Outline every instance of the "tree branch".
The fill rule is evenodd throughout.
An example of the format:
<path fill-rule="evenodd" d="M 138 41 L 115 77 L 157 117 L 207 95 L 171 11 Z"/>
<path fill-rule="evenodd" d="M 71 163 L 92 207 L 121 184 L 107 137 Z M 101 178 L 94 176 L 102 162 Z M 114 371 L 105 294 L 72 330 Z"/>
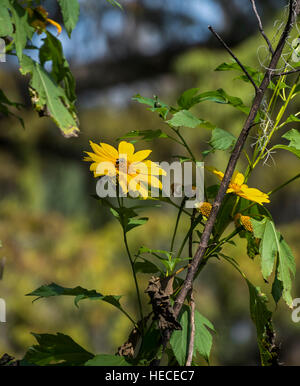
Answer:
<path fill-rule="evenodd" d="M 273 73 L 272 76 L 273 77 L 277 76 L 281 76 L 288 75 L 298 73 L 300 70 L 300 68 L 297 69 L 285 72 L 279 73 L 275 73 L 277 74 Z"/>
<path fill-rule="evenodd" d="M 262 102 L 264 95 L 267 90 L 273 71 L 275 70 L 294 22 L 300 11 L 300 0 L 290 0 L 289 16 L 286 25 L 275 50 L 267 70 L 259 88 L 260 92 L 256 93 L 253 103 L 248 116 L 234 148 L 229 161 L 217 195 L 213 204 L 211 212 L 204 229 L 199 245 L 188 270 L 187 275 L 182 288 L 177 297 L 174 304 L 174 313 L 177 318 L 184 302 L 189 292 L 192 288 L 193 281 L 197 272 L 199 266 L 204 257 L 213 228 L 215 222 L 222 202 L 231 179 L 236 165 L 252 125 Z M 171 332 L 167 336 L 171 336 Z"/>
<path fill-rule="evenodd" d="M 189 344 L 187 361 L 186 362 L 186 366 L 191 366 L 194 350 L 195 329 L 195 303 L 193 295 L 193 293 L 191 290 L 191 299 L 190 303 L 191 307 L 190 318 L 191 332 Z"/>
<path fill-rule="evenodd" d="M 252 4 L 252 7 L 258 21 L 259 29 L 261 33 L 261 34 L 267 43 L 267 44 L 272 55 L 274 54 L 274 51 L 271 43 L 264 31 L 261 19 L 258 12 L 256 7 L 255 0 L 250 0 Z"/>
<path fill-rule="evenodd" d="M 212 26 L 208 26 L 208 28 L 221 43 L 224 47 L 235 60 L 238 64 L 249 80 L 252 84 L 255 89 L 256 93 L 257 93 L 260 91 L 255 83 L 253 79 L 244 66 L 240 61 L 229 47 L 219 35 L 213 28 Z"/>

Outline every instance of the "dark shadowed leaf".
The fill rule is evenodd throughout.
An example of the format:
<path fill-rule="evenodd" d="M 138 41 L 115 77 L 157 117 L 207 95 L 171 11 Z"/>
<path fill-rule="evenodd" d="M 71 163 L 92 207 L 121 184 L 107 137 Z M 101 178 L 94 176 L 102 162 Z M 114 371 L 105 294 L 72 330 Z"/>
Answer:
<path fill-rule="evenodd" d="M 39 345 L 34 345 L 28 349 L 23 360 L 30 364 L 34 364 L 40 366 L 54 364 L 58 364 L 70 366 L 75 365 L 82 365 L 86 362 L 94 357 L 94 356 L 79 345 L 69 336 L 59 333 L 55 335 L 47 334 L 38 334 L 32 333 Z"/>

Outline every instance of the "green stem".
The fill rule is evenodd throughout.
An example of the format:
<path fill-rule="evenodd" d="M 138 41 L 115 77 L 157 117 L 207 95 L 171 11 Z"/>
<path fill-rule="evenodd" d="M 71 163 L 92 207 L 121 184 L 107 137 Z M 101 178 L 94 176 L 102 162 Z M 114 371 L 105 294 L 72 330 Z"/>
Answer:
<path fill-rule="evenodd" d="M 180 208 L 178 212 L 178 213 L 174 230 L 171 243 L 170 252 L 173 252 L 174 244 L 177 231 L 181 215 L 183 211 L 183 208 L 185 204 L 186 200 L 186 198 L 185 197 L 182 201 Z"/>
<path fill-rule="evenodd" d="M 268 195 L 270 195 L 276 192 L 281 189 L 287 185 L 300 177 L 300 173 L 298 174 L 281 185 L 269 192 Z"/>
<path fill-rule="evenodd" d="M 192 159 L 194 163 L 196 163 L 196 159 L 194 155 L 184 138 L 180 133 L 178 128 L 177 130 L 173 128 L 171 129 L 175 132 L 182 142 L 182 145 L 186 148 Z"/>
<path fill-rule="evenodd" d="M 127 253 L 130 263 L 132 270 L 132 272 L 134 279 L 136 290 L 138 301 L 140 317 L 142 324 L 142 333 L 143 335 L 144 327 L 143 322 L 144 320 L 143 315 L 142 306 L 139 288 L 135 271 L 134 267 L 134 263 L 129 249 L 126 232 L 125 231 L 123 227 L 123 232 L 124 242 Z"/>

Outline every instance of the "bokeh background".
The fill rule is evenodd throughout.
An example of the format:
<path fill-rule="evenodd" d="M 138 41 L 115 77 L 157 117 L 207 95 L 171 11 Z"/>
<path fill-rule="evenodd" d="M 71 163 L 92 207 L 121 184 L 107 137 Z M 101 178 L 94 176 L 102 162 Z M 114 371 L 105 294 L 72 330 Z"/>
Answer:
<path fill-rule="evenodd" d="M 88 139 L 116 144 L 116 139 L 131 130 L 164 128 L 164 124 L 155 115 L 130 99 L 136 93 L 151 97 L 155 95 L 169 104 L 175 104 L 178 95 L 187 88 L 198 87 L 203 91 L 221 88 L 249 103 L 253 95 L 251 87 L 234 78 L 234 73 L 213 72 L 220 63 L 231 60 L 208 31 L 207 25 L 212 24 L 244 62 L 257 68 L 267 60 L 263 41 L 257 33 L 257 24 L 247 0 L 123 0 L 124 11 L 114 8 L 104 0 L 81 0 L 81 18 L 70 41 L 64 31 L 60 37 L 76 78 L 81 132 L 78 138 L 65 139 L 49 118 L 40 118 L 32 110 L 26 89 L 26 81 L 21 77 L 13 57 L 0 65 L 0 85 L 11 99 L 24 103 L 27 107 L 22 114 L 26 128 L 22 128 L 17 120 L 0 117 L 0 236 L 3 246 L 0 250 L 0 257 L 6 257 L 5 273 L 0 283 L 0 296 L 7 302 L 7 323 L 0 323 L 0 350 L 21 357 L 34 340 L 30 332 L 66 333 L 88 350 L 99 353 L 113 353 L 126 339 L 130 330 L 128 320 L 119 312 L 107 304 L 85 301 L 76 309 L 71 299 L 54 298 L 33 303 L 32 298 L 24 296 L 42 284 L 54 282 L 67 287 L 81 286 L 108 294 L 123 294 L 122 302 L 132 313 L 136 313 L 134 287 L 118 224 L 94 198 L 96 181 L 89 172 L 88 164 L 82 162 L 83 152 L 89 148 Z M 225 365 L 257 364 L 259 360 L 255 329 L 250 319 L 248 289 L 237 273 L 224 262 L 212 261 L 197 280 L 196 295 L 197 309 L 216 325 L 211 363 Z M 298 269 L 294 287 L 294 297 L 300 297 L 300 219 L 299 182 L 295 182 L 275 195 L 268 207 L 295 255 Z M 129 233 L 130 246 L 134 252 L 142 245 L 168 249 L 176 214 L 171 208 L 163 207 L 144 211 L 151 220 L 144 226 Z M 267 192 L 299 172 L 299 159 L 279 150 L 268 163 L 256 171 L 249 183 Z M 281 300 L 274 318 L 283 364 L 300 365 L 300 323 L 293 323 L 290 311 Z M 244 120 L 243 114 L 227 106 L 202 103 L 194 112 L 236 135 Z M 257 1 L 268 34 L 275 38 L 285 15 L 285 1 Z M 244 240 L 237 239 L 237 245 L 226 252 L 236 258 L 254 283 L 267 290 L 259 271 L 259 259 L 251 260 L 246 256 Z M 153 148 L 152 161 L 170 160 L 182 150 L 166 139 L 160 139 L 149 145 Z M 185 134 L 194 152 L 199 155 L 208 147 L 209 131 L 205 129 L 188 129 Z M 207 162 L 223 170 L 229 154 L 217 152 L 207 157 Z M 55 2 L 49 0 L 45 5 L 53 19 L 61 22 L 61 16 Z M 148 277 L 140 274 L 141 289 L 146 287 Z M 299 110 L 300 100 L 293 104 L 293 114 Z M 138 142 L 137 148 L 149 147 L 148 143 Z M 238 169 L 243 170 L 246 161 L 242 158 Z M 214 178 L 206 176 L 208 182 L 215 182 Z M 40 44 L 42 36 L 37 37 L 36 44 Z M 143 300 L 146 306 L 148 301 L 144 295 Z"/>

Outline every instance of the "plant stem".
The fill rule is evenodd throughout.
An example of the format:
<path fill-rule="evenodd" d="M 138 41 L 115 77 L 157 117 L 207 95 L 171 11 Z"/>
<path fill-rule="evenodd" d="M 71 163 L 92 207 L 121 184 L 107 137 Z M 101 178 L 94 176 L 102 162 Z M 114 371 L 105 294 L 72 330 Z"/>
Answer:
<path fill-rule="evenodd" d="M 269 192 L 268 195 L 270 195 L 276 192 L 287 185 L 300 177 L 300 173 L 298 174 L 281 185 Z"/>
<path fill-rule="evenodd" d="M 127 253 L 130 263 L 132 270 L 132 272 L 134 279 L 136 290 L 138 301 L 140 317 L 142 324 L 142 334 L 143 336 L 144 328 L 143 322 L 144 320 L 143 315 L 142 306 L 139 288 L 137 280 L 136 273 L 134 267 L 134 263 L 129 249 L 126 232 L 125 231 L 123 227 L 123 232 L 124 242 Z"/>

